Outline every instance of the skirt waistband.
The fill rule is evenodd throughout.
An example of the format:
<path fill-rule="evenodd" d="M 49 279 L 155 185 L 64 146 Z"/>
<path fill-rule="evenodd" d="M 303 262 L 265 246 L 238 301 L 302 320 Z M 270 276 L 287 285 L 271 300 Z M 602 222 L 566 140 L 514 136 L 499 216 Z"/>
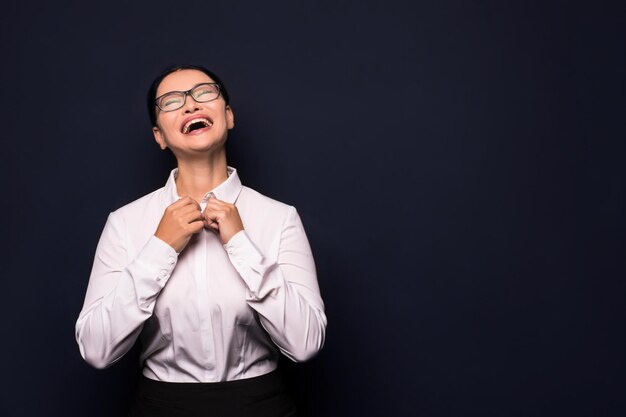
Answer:
<path fill-rule="evenodd" d="M 175 382 L 159 381 L 151 379 L 141 374 L 139 385 L 154 392 L 177 394 L 209 393 L 212 391 L 217 391 L 221 392 L 228 391 L 244 391 L 262 387 L 275 386 L 282 384 L 282 379 L 276 369 L 266 374 L 254 377 L 230 381 L 210 382 Z"/>
<path fill-rule="evenodd" d="M 202 416 L 237 417 L 241 416 L 262 417 L 295 416 L 295 406 L 287 391 L 281 375 L 276 369 L 268 374 L 255 377 L 231 381 L 208 383 L 183 383 L 156 381 L 142 375 L 138 383 L 136 396 L 133 404 L 131 416 L 152 416 L 185 417 Z"/>

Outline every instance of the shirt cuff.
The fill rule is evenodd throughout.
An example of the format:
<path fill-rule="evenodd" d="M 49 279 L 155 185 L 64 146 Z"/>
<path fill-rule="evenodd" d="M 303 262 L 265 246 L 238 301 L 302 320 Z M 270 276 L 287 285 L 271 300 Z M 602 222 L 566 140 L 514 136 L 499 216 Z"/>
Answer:
<path fill-rule="evenodd" d="M 245 282 L 252 294 L 257 294 L 262 282 L 262 278 L 263 262 L 264 258 L 262 254 L 250 239 L 245 230 L 241 230 L 232 237 L 224 246 L 231 262 Z"/>
<path fill-rule="evenodd" d="M 139 254 L 136 259 L 136 264 L 140 267 L 141 273 L 134 277 L 144 284 L 153 289 L 162 289 L 171 275 L 177 262 L 178 255 L 172 247 L 160 239 L 153 235 L 149 239 Z"/>

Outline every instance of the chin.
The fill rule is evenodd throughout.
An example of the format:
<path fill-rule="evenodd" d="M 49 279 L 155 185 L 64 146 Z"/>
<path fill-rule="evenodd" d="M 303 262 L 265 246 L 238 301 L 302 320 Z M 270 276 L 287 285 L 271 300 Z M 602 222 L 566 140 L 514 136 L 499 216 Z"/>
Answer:
<path fill-rule="evenodd" d="M 189 150 L 196 153 L 201 152 L 212 153 L 223 150 L 225 144 L 225 140 L 222 141 L 205 144 L 195 144 L 195 146 L 190 146 Z"/>

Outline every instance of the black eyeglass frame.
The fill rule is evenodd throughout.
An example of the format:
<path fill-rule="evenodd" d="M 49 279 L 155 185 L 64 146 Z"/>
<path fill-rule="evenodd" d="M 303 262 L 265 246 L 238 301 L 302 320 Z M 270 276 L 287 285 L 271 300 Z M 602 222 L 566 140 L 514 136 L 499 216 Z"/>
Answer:
<path fill-rule="evenodd" d="M 186 97 L 189 96 L 198 103 L 204 103 L 213 101 L 217 99 L 221 96 L 221 89 L 219 83 L 201 83 L 196 85 L 190 89 L 185 91 L 171 91 L 164 94 L 158 97 L 154 101 L 154 103 L 159 110 L 163 112 L 169 112 L 177 110 L 183 107 L 186 101 Z M 209 100 L 202 101 L 195 98 L 192 93 L 193 91 L 202 86 L 206 86 L 207 85 L 216 86 L 218 93 L 216 97 Z M 183 99 L 180 106 L 176 108 L 168 110 L 165 110 L 159 106 L 159 101 L 166 96 L 174 95 L 177 94 L 183 94 Z"/>

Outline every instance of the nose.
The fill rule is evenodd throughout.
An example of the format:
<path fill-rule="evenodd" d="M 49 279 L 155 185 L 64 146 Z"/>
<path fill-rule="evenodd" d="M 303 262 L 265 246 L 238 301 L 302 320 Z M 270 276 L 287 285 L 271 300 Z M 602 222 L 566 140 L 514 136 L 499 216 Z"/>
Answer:
<path fill-rule="evenodd" d="M 199 110 L 200 108 L 198 104 L 191 95 L 192 94 L 189 93 L 185 94 L 183 109 L 185 113 L 192 113 Z"/>

